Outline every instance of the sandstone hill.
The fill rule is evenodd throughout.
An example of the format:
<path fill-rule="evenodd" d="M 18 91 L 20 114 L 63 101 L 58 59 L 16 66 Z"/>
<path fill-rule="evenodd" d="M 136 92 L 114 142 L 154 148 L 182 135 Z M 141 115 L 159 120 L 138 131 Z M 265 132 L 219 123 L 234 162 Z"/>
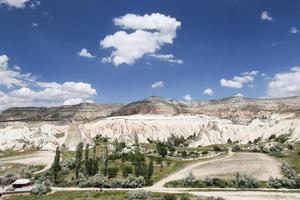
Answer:
<path fill-rule="evenodd" d="M 140 141 L 145 143 L 149 140 L 164 140 L 172 134 L 187 137 L 194 135 L 195 139 L 190 146 L 226 143 L 228 139 L 245 143 L 259 137 L 266 138 L 273 134 L 278 135 L 290 133 L 292 142 L 300 139 L 300 97 L 294 97 L 275 99 L 254 99 L 242 97 L 231 97 L 207 101 L 195 101 L 185 102 L 153 96 L 145 99 L 127 104 L 96 104 L 86 103 L 70 106 L 48 107 L 29 107 L 11 108 L 2 112 L 0 116 L 0 150 L 34 148 L 54 150 L 57 145 L 63 145 L 70 149 L 74 148 L 78 142 L 92 143 L 94 137 L 99 134 L 114 139 L 122 140 L 128 143 L 132 143 L 134 134 L 138 134 Z"/>

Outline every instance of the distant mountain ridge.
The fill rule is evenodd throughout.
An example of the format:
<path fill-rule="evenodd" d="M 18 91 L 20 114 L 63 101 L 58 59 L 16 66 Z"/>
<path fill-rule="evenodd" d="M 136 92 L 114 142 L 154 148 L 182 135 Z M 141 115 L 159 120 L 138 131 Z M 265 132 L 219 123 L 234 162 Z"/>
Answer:
<path fill-rule="evenodd" d="M 47 107 L 16 107 L 7 109 L 0 114 L 0 122 L 15 121 L 59 121 L 63 122 L 78 121 L 86 121 L 113 116 L 123 116 L 141 114 L 180 115 L 178 114 L 204 114 L 221 118 L 239 121 L 250 121 L 255 118 L 265 118 L 272 113 L 283 112 L 300 109 L 300 97 L 275 98 L 273 99 L 255 99 L 237 96 L 211 100 L 209 101 L 180 101 L 154 96 L 138 101 L 126 104 L 106 104 L 84 103 L 69 106 Z"/>

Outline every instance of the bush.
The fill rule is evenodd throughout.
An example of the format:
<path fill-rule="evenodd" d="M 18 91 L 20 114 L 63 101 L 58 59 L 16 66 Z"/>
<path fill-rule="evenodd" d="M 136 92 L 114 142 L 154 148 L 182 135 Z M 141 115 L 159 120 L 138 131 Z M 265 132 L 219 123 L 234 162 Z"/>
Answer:
<path fill-rule="evenodd" d="M 213 185 L 217 187 L 224 188 L 228 186 L 228 182 L 224 180 L 217 178 L 213 178 Z"/>
<path fill-rule="evenodd" d="M 270 177 L 267 183 L 268 186 L 274 188 L 278 189 L 278 188 L 282 187 L 280 180 L 281 179 Z"/>
<path fill-rule="evenodd" d="M 287 177 L 289 179 L 297 179 L 298 176 L 295 170 L 291 168 L 291 166 L 285 162 L 284 162 L 281 167 L 281 169 L 285 177 Z"/>
<path fill-rule="evenodd" d="M 147 200 L 149 199 L 149 195 L 147 191 L 141 190 L 134 191 L 133 189 L 133 191 L 129 191 L 128 194 L 128 200 Z"/>
<path fill-rule="evenodd" d="M 118 176 L 117 175 L 119 170 L 118 167 L 109 167 L 108 170 L 108 177 L 111 178 Z"/>
<path fill-rule="evenodd" d="M 170 194 L 166 193 L 168 194 L 164 194 L 163 199 L 166 200 L 177 200 L 177 198 L 174 194 Z"/>
<path fill-rule="evenodd" d="M 190 200 L 190 198 L 187 194 L 183 194 L 180 196 L 180 200 Z"/>
<path fill-rule="evenodd" d="M 224 151 L 224 148 L 223 148 L 218 145 L 213 145 L 213 150 L 218 152 L 223 151 Z"/>
<path fill-rule="evenodd" d="M 292 144 L 288 144 L 287 147 L 287 148 L 291 150 L 295 148 L 294 147 Z"/>
<path fill-rule="evenodd" d="M 277 142 L 284 143 L 290 138 L 290 134 L 284 134 L 279 136 L 274 140 Z"/>
<path fill-rule="evenodd" d="M 122 173 L 123 177 L 127 177 L 129 174 L 133 174 L 133 167 L 131 166 L 123 166 L 122 171 Z"/>
<path fill-rule="evenodd" d="M 242 150 L 241 149 L 239 145 L 234 145 L 232 148 L 233 153 L 234 152 L 238 152 Z"/>
<path fill-rule="evenodd" d="M 269 137 L 269 140 L 272 140 L 276 138 L 276 136 L 277 135 L 273 134 Z"/>
<path fill-rule="evenodd" d="M 48 180 L 45 181 L 39 184 L 37 184 L 32 188 L 31 193 L 31 194 L 38 195 L 44 195 L 51 191 L 51 185 L 52 185 L 50 181 Z"/>
<path fill-rule="evenodd" d="M 236 178 L 236 187 L 241 188 L 258 188 L 260 185 L 259 181 L 255 178 L 252 176 L 247 174 L 243 174 L 237 173 Z"/>
<path fill-rule="evenodd" d="M 191 173 L 184 179 L 183 183 L 184 181 L 184 185 L 188 186 L 192 186 L 196 184 L 197 184 L 198 181 L 196 177 Z"/>
<path fill-rule="evenodd" d="M 1 185 L 8 185 L 15 181 L 19 178 L 20 178 L 20 175 L 18 173 L 14 172 L 8 172 L 2 177 L 1 177 L 0 181 Z"/>
<path fill-rule="evenodd" d="M 144 177 L 140 176 L 138 177 L 132 176 L 134 175 L 129 174 L 127 180 L 123 183 L 123 187 L 128 188 L 141 188 L 144 184 L 145 186 L 145 181 Z"/>

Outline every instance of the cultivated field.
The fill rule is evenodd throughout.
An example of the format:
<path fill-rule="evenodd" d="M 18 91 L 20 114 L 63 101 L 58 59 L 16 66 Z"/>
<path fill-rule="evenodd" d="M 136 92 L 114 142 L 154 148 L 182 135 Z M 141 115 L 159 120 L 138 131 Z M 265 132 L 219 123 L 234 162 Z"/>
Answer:
<path fill-rule="evenodd" d="M 251 175 L 262 181 L 267 181 L 270 176 L 277 177 L 281 177 L 281 163 L 277 160 L 265 154 L 259 153 L 235 153 L 230 156 L 223 159 L 214 161 L 197 166 L 190 171 L 197 177 L 202 178 L 208 177 L 206 176 L 213 177 L 230 178 L 236 175 L 237 172 L 241 173 L 243 172 Z"/>

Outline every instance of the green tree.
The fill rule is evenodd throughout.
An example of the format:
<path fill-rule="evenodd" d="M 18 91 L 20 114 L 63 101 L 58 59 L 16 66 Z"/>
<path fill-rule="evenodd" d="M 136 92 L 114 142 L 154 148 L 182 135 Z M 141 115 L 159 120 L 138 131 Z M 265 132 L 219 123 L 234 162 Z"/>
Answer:
<path fill-rule="evenodd" d="M 134 170 L 135 176 L 144 176 L 146 175 L 145 170 L 147 170 L 147 168 L 145 168 L 145 159 L 144 155 L 140 152 L 140 149 L 138 136 L 135 132 L 134 138 L 135 144 L 135 150 L 133 163 L 134 165 Z"/>
<path fill-rule="evenodd" d="M 81 166 L 82 157 L 83 149 L 83 144 L 81 141 L 77 146 L 76 151 L 75 165 L 75 169 L 76 181 L 78 178 Z"/>
<path fill-rule="evenodd" d="M 107 176 L 108 174 L 108 149 L 106 141 L 104 145 L 103 144 L 102 159 L 103 165 L 102 169 L 103 169 L 102 171 L 104 176 Z"/>
<path fill-rule="evenodd" d="M 146 182 L 147 184 L 151 184 L 151 178 L 153 174 L 154 170 L 154 164 L 152 159 L 151 159 L 148 165 L 147 175 L 146 178 Z"/>
<path fill-rule="evenodd" d="M 54 182 L 57 183 L 57 179 L 59 171 L 61 170 L 60 161 L 60 150 L 58 146 L 56 149 L 56 153 L 54 159 L 53 166 L 52 164 L 53 176 Z"/>
<path fill-rule="evenodd" d="M 89 144 L 86 144 L 85 151 L 85 160 L 84 158 L 85 172 L 84 170 L 85 175 L 90 175 L 88 173 L 89 163 L 90 165 L 89 160 Z"/>
<path fill-rule="evenodd" d="M 167 146 L 162 142 L 158 142 L 156 145 L 156 147 L 157 151 L 160 156 L 165 157 L 167 154 Z"/>
<path fill-rule="evenodd" d="M 96 155 L 96 144 L 93 148 L 93 175 L 94 175 L 98 173 L 98 157 Z"/>

